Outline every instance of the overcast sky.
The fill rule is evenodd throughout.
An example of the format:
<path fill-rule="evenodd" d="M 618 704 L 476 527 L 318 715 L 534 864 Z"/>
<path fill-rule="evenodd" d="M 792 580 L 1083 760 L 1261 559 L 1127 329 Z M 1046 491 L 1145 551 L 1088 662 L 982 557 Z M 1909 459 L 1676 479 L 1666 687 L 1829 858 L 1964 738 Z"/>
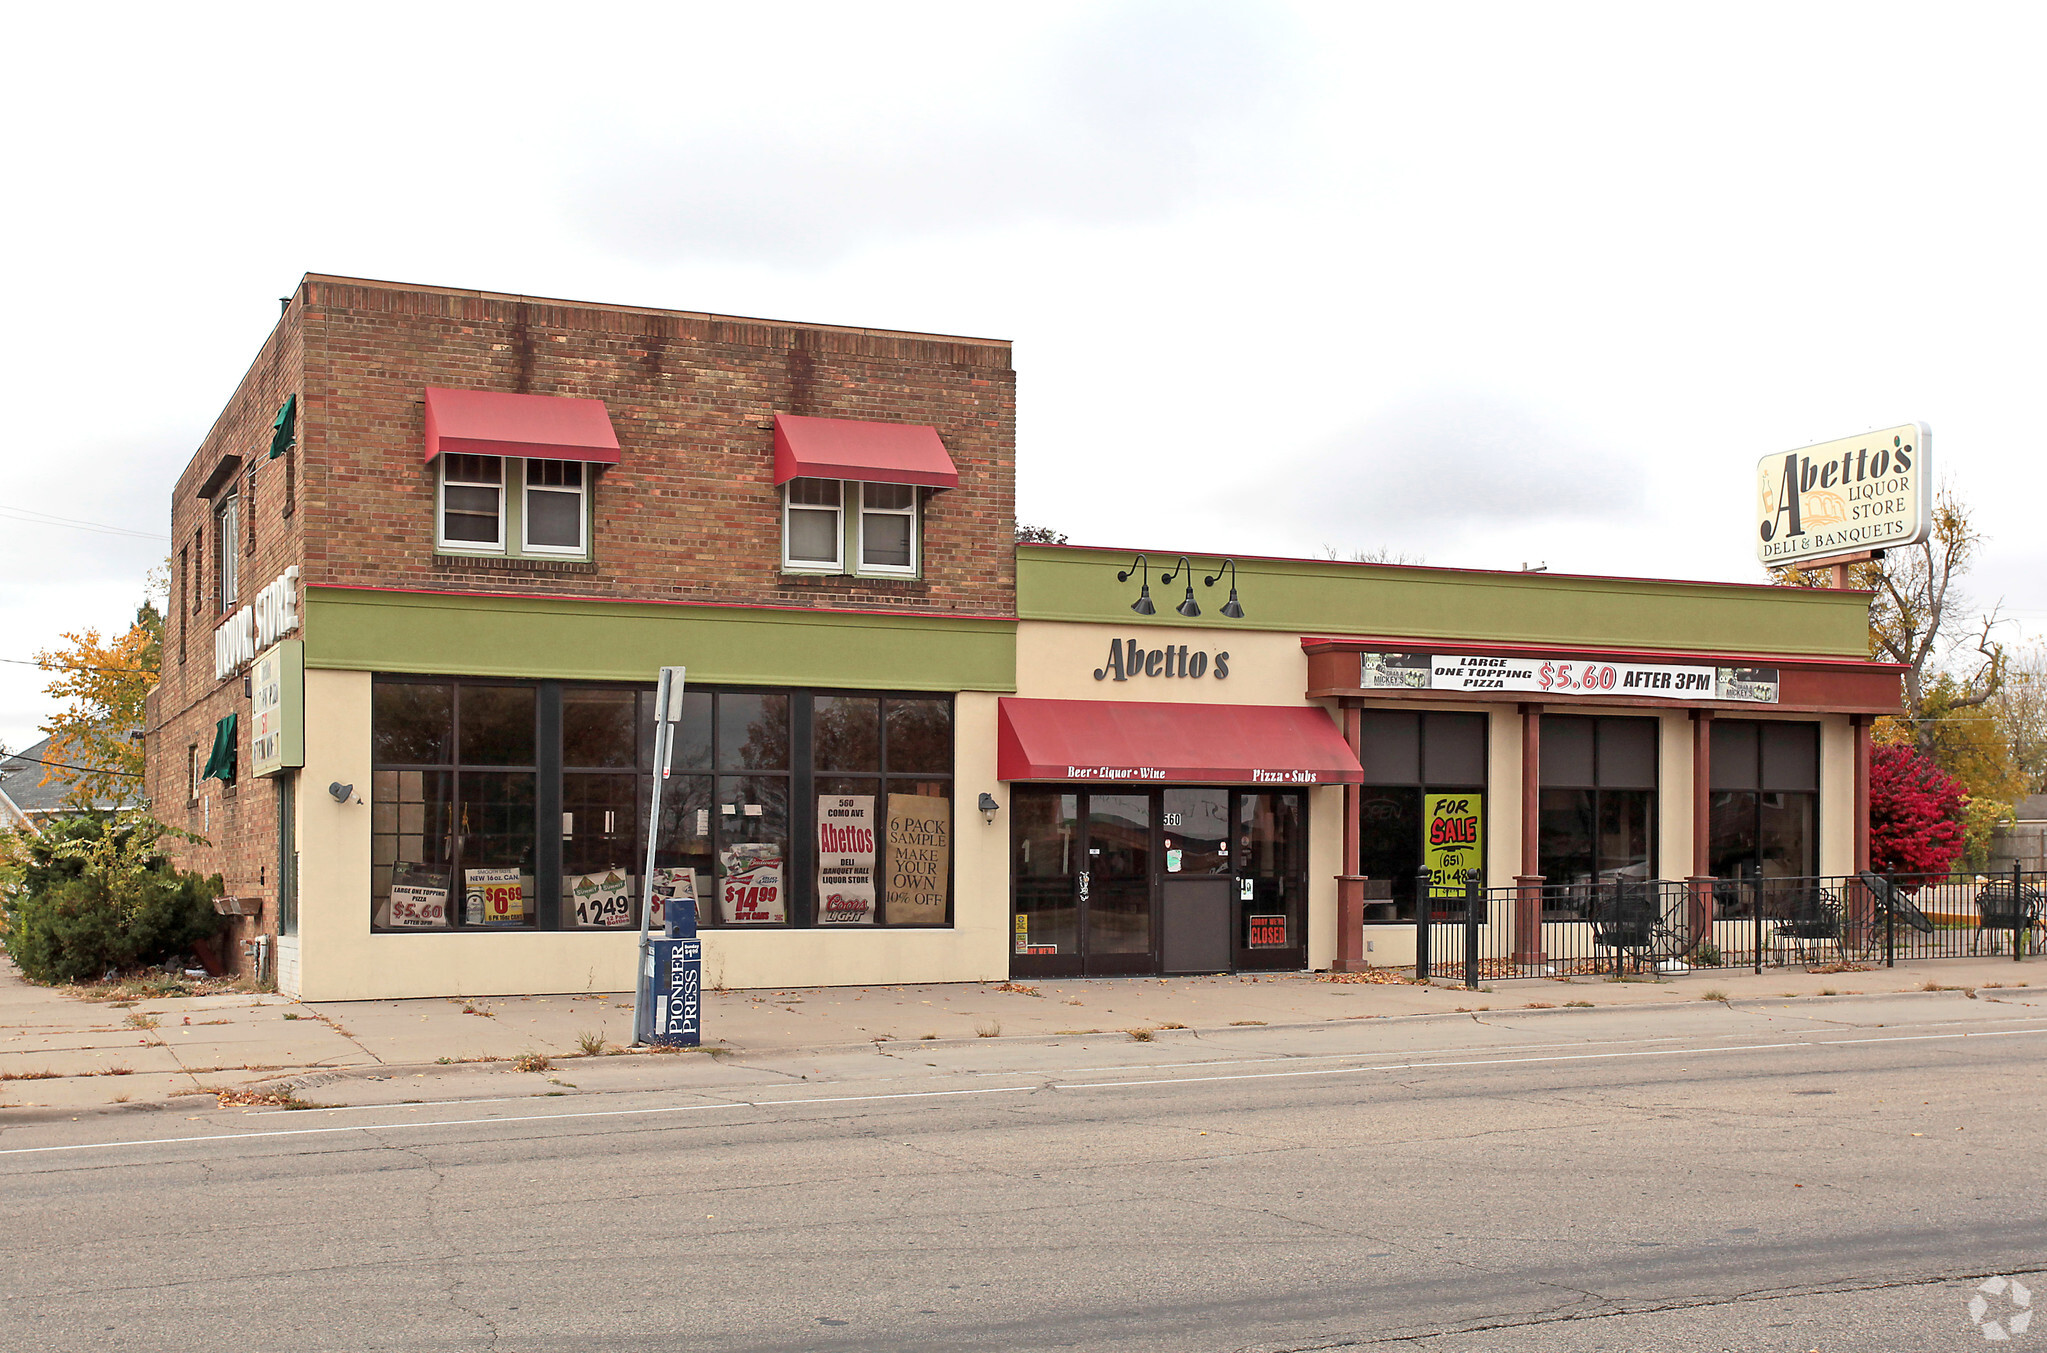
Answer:
<path fill-rule="evenodd" d="M 51 708 L 27 659 L 69 627 L 124 627 L 168 541 L 25 521 L 39 513 L 152 534 L 167 531 L 169 489 L 305 272 L 1012 339 L 1019 376 L 1019 514 L 1089 544 L 1297 555 L 1385 547 L 1441 563 L 1754 581 L 1753 466 L 1760 455 L 1919 418 L 1933 425 L 1937 460 L 1990 539 L 1971 589 L 2030 625 L 2047 623 L 2047 547 L 2034 523 L 2047 483 L 2035 410 L 2044 362 L 2042 20 L 2030 6 L 890 4 L 861 5 L 40 7 L 14 15 L 5 110 L 8 437 L 0 516 L 0 741 L 21 748 Z"/>

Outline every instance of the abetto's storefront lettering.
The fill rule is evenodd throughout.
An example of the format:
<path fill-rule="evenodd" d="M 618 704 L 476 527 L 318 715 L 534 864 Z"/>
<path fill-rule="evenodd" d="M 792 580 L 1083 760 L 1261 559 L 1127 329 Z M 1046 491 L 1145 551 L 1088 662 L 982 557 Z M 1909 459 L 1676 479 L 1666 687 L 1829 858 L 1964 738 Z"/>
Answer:
<path fill-rule="evenodd" d="M 1368 653 L 1361 654 L 1361 687 L 1366 690 L 1427 690 L 1453 692 L 1518 692 L 1562 696 L 1634 695 L 1649 698 L 1777 703 L 1780 673 L 1774 668 L 1619 663 L 1557 655 L 1513 656 Z"/>
<path fill-rule="evenodd" d="M 1106 665 L 1093 671 L 1094 680 L 1123 682 L 1134 677 L 1149 677 L 1197 679 L 1210 676 L 1218 681 L 1229 677 L 1229 651 L 1217 651 L 1212 656 L 1206 651 L 1194 650 L 1188 645 L 1168 645 L 1161 648 L 1145 648 L 1139 640 L 1111 639 Z"/>

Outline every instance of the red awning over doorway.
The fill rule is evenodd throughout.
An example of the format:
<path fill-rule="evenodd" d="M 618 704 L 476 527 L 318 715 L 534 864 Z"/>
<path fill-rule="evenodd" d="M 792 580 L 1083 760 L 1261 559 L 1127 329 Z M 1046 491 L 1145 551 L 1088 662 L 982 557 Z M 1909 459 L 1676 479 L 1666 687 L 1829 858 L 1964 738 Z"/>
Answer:
<path fill-rule="evenodd" d="M 1004 698 L 999 701 L 997 778 L 1006 781 L 1075 781 L 1133 783 L 1208 783 L 1294 785 L 1354 783 L 1362 781 L 1362 769 L 1334 721 L 1319 707 L 1243 706 Z"/>
<path fill-rule="evenodd" d="M 774 414 L 775 482 L 778 486 L 795 478 L 820 478 L 917 485 L 941 489 L 957 488 L 959 474 L 936 429 L 932 426 Z"/>
<path fill-rule="evenodd" d="M 620 447 L 603 400 L 494 391 L 427 387 L 424 393 L 425 459 L 430 462 L 443 453 L 564 460 L 613 465 L 620 462 Z"/>

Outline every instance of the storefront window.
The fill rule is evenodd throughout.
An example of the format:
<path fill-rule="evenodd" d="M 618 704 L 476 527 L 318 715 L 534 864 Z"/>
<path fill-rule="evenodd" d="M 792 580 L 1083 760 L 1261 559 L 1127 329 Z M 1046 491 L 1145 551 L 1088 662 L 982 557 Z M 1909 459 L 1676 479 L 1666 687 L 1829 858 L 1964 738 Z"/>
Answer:
<path fill-rule="evenodd" d="M 638 926 L 654 751 L 653 689 L 543 682 L 524 684 L 380 677 L 374 691 L 375 895 L 372 924 L 381 929 L 517 926 L 572 930 Z M 687 871 L 703 926 L 948 925 L 951 919 L 952 703 L 944 697 L 700 689 L 686 692 L 663 791 L 656 869 Z"/>
<path fill-rule="evenodd" d="M 1367 920 L 1384 922 L 1414 918 L 1417 874 L 1426 866 L 1439 873 L 1463 873 L 1463 867 L 1484 868 L 1480 851 L 1459 852 L 1449 866 L 1439 842 L 1433 852 L 1428 837 L 1429 805 L 1443 794 L 1466 800 L 1467 816 L 1482 825 L 1487 773 L 1486 741 L 1487 716 L 1480 713 L 1396 710 L 1361 711 L 1361 762 L 1365 780 L 1360 792 L 1360 873 L 1390 882 L 1391 901 L 1366 904 Z"/>
<path fill-rule="evenodd" d="M 1648 879 L 1654 872 L 1658 722 L 1654 719 L 1545 715 L 1540 726 L 1539 870 L 1545 880 L 1545 919 L 1585 919 L 1595 885 L 1621 879 Z"/>
<path fill-rule="evenodd" d="M 1723 919 L 1750 916 L 1760 896 L 1767 915 L 1777 910 L 1779 891 L 1788 899 L 1791 889 L 1773 889 L 1770 880 L 1804 878 L 1818 874 L 1819 726 L 1808 722 L 1715 720 L 1712 727 L 1709 869 L 1722 883 L 1716 887 L 1717 911 Z"/>

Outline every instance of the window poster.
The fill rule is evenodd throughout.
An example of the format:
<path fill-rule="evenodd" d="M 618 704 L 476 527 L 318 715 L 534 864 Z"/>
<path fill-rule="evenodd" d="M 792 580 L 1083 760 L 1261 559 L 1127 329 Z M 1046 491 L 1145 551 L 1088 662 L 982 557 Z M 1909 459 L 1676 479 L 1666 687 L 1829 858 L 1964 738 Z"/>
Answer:
<path fill-rule="evenodd" d="M 624 870 L 615 867 L 602 872 L 570 876 L 563 881 L 571 911 L 572 924 L 578 927 L 616 928 L 630 926 L 633 921 L 631 878 Z"/>
<path fill-rule="evenodd" d="M 873 924 L 876 918 L 874 796 L 819 796 L 817 800 L 818 852 L 818 925 Z"/>
<path fill-rule="evenodd" d="M 1424 801 L 1424 820 L 1426 824 L 1424 859 L 1434 887 L 1444 889 L 1463 887 L 1467 872 L 1483 871 L 1482 795 L 1477 793 L 1427 794 Z"/>
<path fill-rule="evenodd" d="M 400 862 L 393 866 L 387 925 L 399 928 L 444 928 L 449 924 L 448 907 L 448 876 L 405 862 Z"/>
<path fill-rule="evenodd" d="M 728 924 L 781 923 L 785 920 L 783 888 L 783 851 L 779 842 L 732 844 L 720 850 L 720 860 L 723 877 L 720 893 L 720 908 L 723 921 Z"/>
<path fill-rule="evenodd" d="M 651 928 L 665 928 L 670 938 L 694 936 L 697 922 L 696 901 L 698 896 L 697 875 L 691 866 L 657 868 L 654 872 L 652 892 L 652 912 L 648 923 Z"/>
<path fill-rule="evenodd" d="M 892 925 L 945 923 L 950 860 L 951 802 L 945 798 L 891 793 L 888 797 L 887 922 Z"/>
<path fill-rule="evenodd" d="M 468 924 L 493 925 L 522 925 L 525 917 L 525 900 L 519 868 L 511 868 L 464 869 L 465 893 L 465 918 Z"/>

